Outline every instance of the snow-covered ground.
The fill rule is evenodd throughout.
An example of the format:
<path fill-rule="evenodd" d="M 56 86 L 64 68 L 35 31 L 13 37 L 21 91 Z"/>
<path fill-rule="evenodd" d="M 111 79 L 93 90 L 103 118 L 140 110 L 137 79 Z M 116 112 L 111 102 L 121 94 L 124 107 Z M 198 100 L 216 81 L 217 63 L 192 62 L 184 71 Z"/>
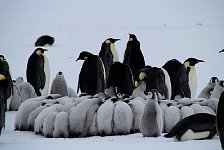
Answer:
<path fill-rule="evenodd" d="M 14 149 L 21 150 L 29 149 L 36 150 L 46 150 L 53 149 L 51 150 L 72 149 L 81 149 L 106 150 L 123 149 L 127 150 L 150 149 L 162 150 L 167 149 L 172 149 L 187 150 L 191 149 L 198 150 L 221 150 L 220 144 L 217 138 L 209 140 L 198 140 L 182 142 L 175 142 L 174 139 L 161 137 L 155 138 L 143 137 L 141 133 L 134 134 L 121 136 L 113 136 L 99 137 L 99 136 L 83 138 L 74 138 L 68 139 L 58 138 L 60 139 L 52 138 L 46 138 L 37 134 L 36 136 L 34 132 L 24 131 L 14 131 L 14 125 L 13 127 L 16 112 L 7 112 L 6 116 L 6 127 L 5 131 L 0 138 L 0 149 L 3 150 L 16 150 Z"/>
<path fill-rule="evenodd" d="M 99 0 L 90 1 L 86 0 L 75 1 L 71 0 L 0 0 L 0 54 L 4 54 L 10 66 L 13 79 L 22 76 L 25 78 L 27 60 L 34 50 L 34 43 L 39 36 L 46 34 L 54 36 L 56 40 L 52 47 L 46 47 L 49 51 L 45 53 L 49 59 L 51 71 L 51 82 L 58 71 L 62 71 L 64 74 L 69 86 L 75 89 L 77 88 L 78 75 L 82 64 L 82 61 L 74 62 L 82 50 L 87 50 L 98 55 L 102 42 L 109 37 L 119 38 L 122 40 L 115 43 L 122 62 L 128 38 L 128 33 L 134 33 L 141 43 L 141 48 L 147 64 L 154 66 L 161 67 L 164 63 L 170 59 L 176 58 L 182 62 L 189 57 L 193 57 L 204 60 L 206 63 L 201 63 L 196 66 L 198 79 L 198 94 L 213 75 L 220 79 L 224 79 L 224 72 L 223 68 L 224 60 L 224 53 L 219 54 L 218 51 L 224 48 L 224 15 L 224 0 L 188 0 L 184 1 L 176 0 L 149 0 L 127 1 L 115 0 L 111 1 Z M 125 136 L 109 137 L 94 137 L 79 139 L 48 139 L 36 135 L 32 132 L 13 132 L 13 125 L 15 112 L 8 112 L 6 118 L 7 122 L 5 131 L 0 138 L 0 149 L 38 149 L 85 148 L 110 149 L 119 148 L 136 149 L 140 148 L 155 149 L 197 149 L 220 149 L 220 145 L 218 140 L 193 141 L 185 142 L 174 142 L 173 139 L 166 139 L 162 137 L 156 138 L 143 138 L 141 134 L 137 134 Z"/>

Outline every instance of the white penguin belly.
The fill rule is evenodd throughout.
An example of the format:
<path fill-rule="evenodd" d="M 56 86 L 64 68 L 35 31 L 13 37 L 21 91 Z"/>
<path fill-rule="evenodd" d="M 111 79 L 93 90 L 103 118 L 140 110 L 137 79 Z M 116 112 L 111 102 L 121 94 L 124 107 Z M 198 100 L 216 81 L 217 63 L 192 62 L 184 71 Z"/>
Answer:
<path fill-rule="evenodd" d="M 183 141 L 189 140 L 200 139 L 204 138 L 209 136 L 210 132 L 211 131 L 197 132 L 199 133 L 194 132 L 190 129 L 189 128 L 181 138 L 180 140 Z"/>
<path fill-rule="evenodd" d="M 111 51 L 113 55 L 113 62 L 119 62 L 119 56 L 116 49 L 115 45 L 112 43 L 111 42 L 110 47 Z"/>
<path fill-rule="evenodd" d="M 43 96 L 48 94 L 49 92 L 49 85 L 50 73 L 49 62 L 46 56 L 44 55 L 43 54 L 44 58 L 44 70 L 46 79 L 44 88 L 42 89 L 40 89 L 41 95 Z"/>
<path fill-rule="evenodd" d="M 194 67 L 191 67 L 191 69 L 188 75 L 189 75 L 189 85 L 191 93 L 191 98 L 195 98 L 197 90 L 197 82 L 196 71 Z"/>

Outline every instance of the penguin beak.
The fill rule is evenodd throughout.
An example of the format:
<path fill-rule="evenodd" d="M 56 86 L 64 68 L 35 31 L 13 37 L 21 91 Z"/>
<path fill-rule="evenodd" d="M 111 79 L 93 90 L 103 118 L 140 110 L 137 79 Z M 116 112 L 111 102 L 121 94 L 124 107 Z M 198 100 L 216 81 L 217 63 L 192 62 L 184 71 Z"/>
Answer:
<path fill-rule="evenodd" d="M 197 63 L 201 62 L 205 62 L 202 60 L 197 60 Z"/>
<path fill-rule="evenodd" d="M 114 42 L 121 40 L 122 39 L 114 39 Z"/>
<path fill-rule="evenodd" d="M 77 58 L 76 61 L 80 60 L 80 58 Z"/>
<path fill-rule="evenodd" d="M 49 51 L 46 49 L 44 49 L 44 51 Z"/>
<path fill-rule="evenodd" d="M 224 52 L 224 48 L 223 50 L 219 51 L 219 53 Z"/>

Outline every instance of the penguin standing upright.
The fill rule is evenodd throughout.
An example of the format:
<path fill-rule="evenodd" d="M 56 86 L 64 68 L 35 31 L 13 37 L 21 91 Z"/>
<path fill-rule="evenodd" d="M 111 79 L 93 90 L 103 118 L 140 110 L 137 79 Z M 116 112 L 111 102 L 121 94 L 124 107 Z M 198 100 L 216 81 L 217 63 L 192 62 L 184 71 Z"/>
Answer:
<path fill-rule="evenodd" d="M 5 90 L 9 85 L 9 84 L 6 77 L 4 75 L 0 74 L 0 135 L 1 135 L 3 128 L 4 130 L 5 124 L 5 109 L 6 111 L 5 107 L 5 103 L 4 100 L 5 100 L 4 96 L 5 96 L 4 92 Z"/>
<path fill-rule="evenodd" d="M 28 82 L 34 87 L 35 91 L 38 96 L 45 95 L 47 95 L 49 90 L 49 85 L 50 71 L 48 59 L 44 54 L 44 52 L 48 50 L 41 48 L 37 48 L 29 58 L 28 61 L 26 73 L 27 81 Z"/>
<path fill-rule="evenodd" d="M 0 55 L 0 74 L 4 75 L 6 78 L 9 84 L 7 88 L 4 88 L 4 100 L 6 109 L 9 110 L 10 102 L 11 104 L 11 99 L 13 92 L 13 83 L 10 72 L 9 65 L 4 56 L 2 55 Z"/>
<path fill-rule="evenodd" d="M 135 74 L 145 66 L 145 62 L 144 57 L 141 51 L 140 46 L 140 42 L 139 42 L 134 34 L 129 34 L 129 42 L 128 40 L 126 51 L 125 51 L 123 63 L 129 65 L 131 69 L 133 76 L 135 76 Z"/>
<path fill-rule="evenodd" d="M 218 107 L 216 117 L 216 126 L 219 137 L 221 144 L 222 149 L 224 149 L 224 128 L 223 124 L 224 120 L 224 108 L 223 110 L 224 106 L 224 91 L 223 91 L 219 99 Z"/>
<path fill-rule="evenodd" d="M 184 61 L 183 65 L 182 65 L 177 73 L 175 80 L 174 86 L 173 89 L 173 93 L 171 99 L 175 99 L 176 96 L 181 97 L 195 98 L 196 94 L 197 86 L 197 79 L 196 74 L 195 65 L 200 62 L 204 62 L 203 60 L 199 60 L 195 58 L 188 58 L 188 59 Z"/>
<path fill-rule="evenodd" d="M 162 111 L 158 103 L 158 98 L 157 94 L 158 94 L 156 90 L 152 90 L 147 96 L 147 98 L 143 113 L 140 120 L 140 125 L 139 123 L 140 130 L 143 135 L 143 136 L 150 137 L 157 137 L 161 135 L 163 128 L 163 122 Z"/>
<path fill-rule="evenodd" d="M 170 78 L 171 86 L 171 91 L 175 90 L 174 89 L 174 85 L 176 77 L 178 71 L 182 65 L 182 63 L 176 59 L 172 59 L 168 61 L 163 65 L 162 69 L 163 67 L 168 73 Z M 172 98 L 172 95 L 171 96 Z"/>
<path fill-rule="evenodd" d="M 212 77 L 207 85 L 200 93 L 198 97 L 198 98 L 202 98 L 209 99 L 211 96 L 211 94 L 217 82 L 219 81 L 217 77 Z"/>
<path fill-rule="evenodd" d="M 82 51 L 76 61 L 79 60 L 84 60 L 79 76 L 78 86 L 77 93 L 78 93 L 80 87 L 81 92 L 90 95 L 94 95 L 101 92 L 104 92 L 105 88 L 105 82 L 104 69 L 102 61 L 99 56 L 98 56 L 86 51 Z"/>
<path fill-rule="evenodd" d="M 107 39 L 102 43 L 100 53 L 99 51 L 99 56 L 102 60 L 105 68 L 106 76 L 106 81 L 108 78 L 110 68 L 114 62 L 118 62 L 119 61 L 119 57 L 118 53 L 114 44 L 117 41 L 121 39 L 117 39 L 109 38 Z"/>

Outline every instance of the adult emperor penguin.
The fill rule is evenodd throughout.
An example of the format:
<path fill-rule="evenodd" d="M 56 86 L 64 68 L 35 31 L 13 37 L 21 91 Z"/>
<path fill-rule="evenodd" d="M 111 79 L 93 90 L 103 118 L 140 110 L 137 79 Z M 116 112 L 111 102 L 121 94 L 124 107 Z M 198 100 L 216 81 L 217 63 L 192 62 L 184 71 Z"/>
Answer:
<path fill-rule="evenodd" d="M 4 56 L 2 55 L 0 55 L 0 74 L 4 75 L 6 78 L 8 82 L 8 87 L 4 89 L 4 100 L 6 109 L 9 110 L 10 102 L 11 104 L 11 99 L 13 92 L 13 83 L 10 72 L 9 65 Z"/>
<path fill-rule="evenodd" d="M 35 45 L 35 47 L 40 46 L 44 46 L 48 44 L 48 45 L 52 45 L 54 43 L 55 39 L 54 37 L 48 35 L 44 35 L 40 37 L 36 40 Z"/>
<path fill-rule="evenodd" d="M 224 52 L 224 48 L 223 50 L 219 51 L 219 53 Z"/>
<path fill-rule="evenodd" d="M 47 95 L 49 90 L 49 85 L 50 71 L 48 59 L 44 54 L 44 52 L 48 50 L 41 48 L 37 48 L 29 58 L 28 61 L 26 73 L 27 81 L 28 82 L 34 87 L 35 91 L 38 96 L 45 95 Z"/>
<path fill-rule="evenodd" d="M 161 68 L 153 67 L 152 68 L 142 69 L 140 74 L 139 75 L 139 79 L 140 81 L 144 81 L 146 83 L 146 87 L 145 94 L 146 94 L 152 90 L 152 89 L 156 89 L 158 92 L 159 93 L 163 96 L 164 96 L 164 98 L 168 99 L 169 96 L 168 91 L 168 85 L 166 85 L 165 79 L 165 75 L 162 69 Z"/>
<path fill-rule="evenodd" d="M 107 88 L 113 87 L 116 94 L 121 93 L 119 94 L 124 94 L 131 95 L 133 91 L 134 86 L 133 79 L 133 78 L 130 67 L 127 65 L 123 64 L 119 62 L 115 62 L 111 67 L 110 69 L 108 78 L 107 83 Z"/>
<path fill-rule="evenodd" d="M 168 61 L 161 67 L 164 68 L 168 73 L 170 78 L 171 86 L 172 91 L 173 91 L 175 80 L 177 73 L 182 65 L 182 63 L 176 59 L 172 59 Z"/>
<path fill-rule="evenodd" d="M 139 42 L 134 34 L 129 34 L 129 40 L 127 44 L 127 47 L 125 51 L 123 63 L 129 65 L 132 71 L 133 76 L 135 76 L 135 74 L 145 66 L 145 62 L 144 57 L 141 51 L 140 46 L 140 42 Z"/>
<path fill-rule="evenodd" d="M 106 81 L 108 78 L 110 68 L 114 62 L 120 61 L 119 60 L 119 56 L 114 43 L 119 40 L 121 39 L 107 38 L 109 39 L 107 39 L 102 43 L 100 53 L 99 51 L 99 56 L 102 60 L 105 68 L 106 76 Z"/>
<path fill-rule="evenodd" d="M 105 82 L 104 69 L 102 61 L 99 56 L 98 56 L 86 51 L 82 51 L 76 61 L 79 60 L 84 60 L 79 76 L 78 86 L 77 93 L 78 93 L 80 87 L 81 92 L 89 95 L 93 95 L 97 94 L 101 92 L 104 92 L 105 88 Z"/>
<path fill-rule="evenodd" d="M 224 105 L 224 91 L 223 91 L 219 99 L 218 107 L 216 117 L 216 126 L 219 137 L 221 144 L 222 149 L 224 149 L 224 128 L 223 124 L 224 120 L 224 109 L 223 111 Z"/>
<path fill-rule="evenodd" d="M 177 73 L 175 80 L 174 87 L 172 92 L 173 92 L 171 99 L 175 99 L 175 96 L 182 97 L 195 98 L 197 87 L 197 81 L 195 65 L 200 62 L 204 62 L 203 60 L 199 60 L 195 58 L 188 58 L 188 59 L 184 61 L 183 65 L 182 65 Z"/>
<path fill-rule="evenodd" d="M 140 130 L 143 135 L 143 136 L 150 137 L 157 137 L 161 135 L 163 128 L 163 122 L 162 111 L 158 103 L 158 98 L 157 94 L 158 94 L 156 90 L 152 90 L 148 95 L 147 98 L 143 113 L 140 120 L 140 125 L 139 123 Z"/>
<path fill-rule="evenodd" d="M 5 109 L 4 94 L 4 88 L 5 90 L 8 86 L 8 82 L 5 76 L 1 74 L 0 75 L 0 135 L 1 135 L 3 128 L 4 130 L 5 124 Z"/>
<path fill-rule="evenodd" d="M 215 117 L 216 119 L 215 115 L 213 115 L 206 113 L 198 113 L 193 115 L 192 115 L 185 118 L 176 124 L 167 135 L 163 135 L 168 138 L 176 136 L 175 137 L 178 141 L 182 141 L 200 139 L 211 139 L 216 134 Z"/>
<path fill-rule="evenodd" d="M 217 82 L 219 81 L 217 77 L 212 77 L 207 85 L 200 93 L 198 97 L 198 98 L 202 98 L 209 99 L 214 88 Z"/>

